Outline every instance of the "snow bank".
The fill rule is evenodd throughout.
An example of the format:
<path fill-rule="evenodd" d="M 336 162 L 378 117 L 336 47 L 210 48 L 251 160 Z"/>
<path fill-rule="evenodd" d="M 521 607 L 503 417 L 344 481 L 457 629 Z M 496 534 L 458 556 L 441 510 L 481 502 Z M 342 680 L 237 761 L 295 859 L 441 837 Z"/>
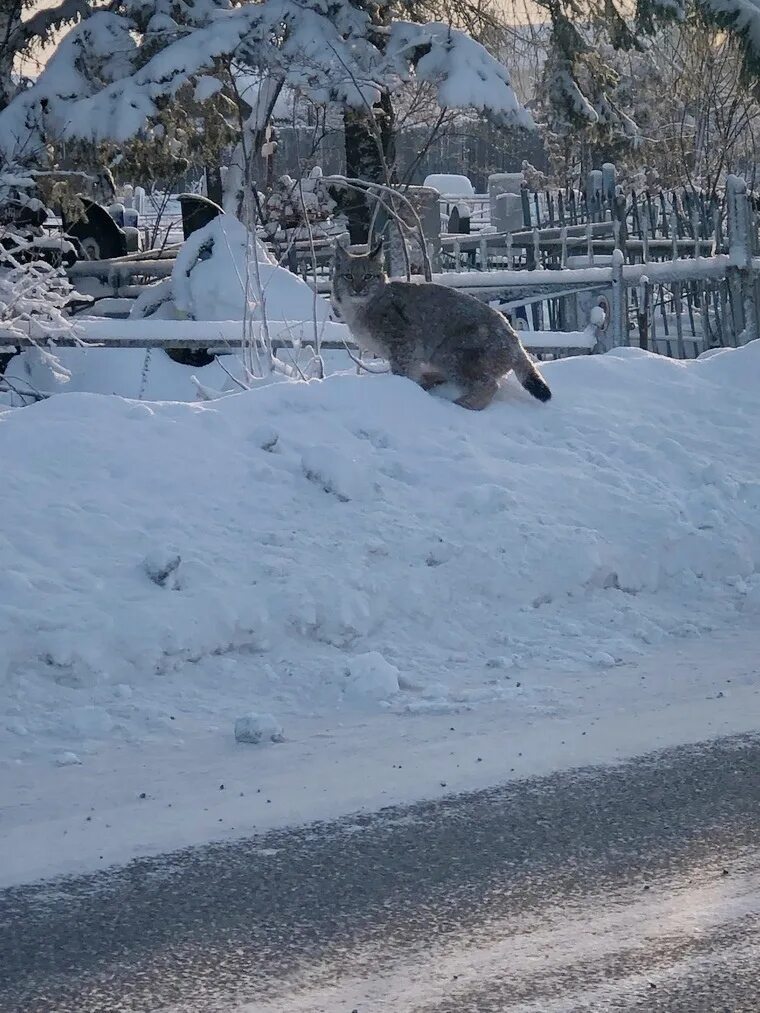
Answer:
<path fill-rule="evenodd" d="M 554 397 L 549 407 L 536 403 L 511 381 L 486 413 L 468 413 L 396 376 L 341 376 L 321 382 L 274 385 L 209 404 L 148 403 L 84 394 L 61 395 L 25 409 L 0 411 L 0 453 L 3 463 L 0 590 L 0 756 L 86 756 L 108 740 L 135 742 L 175 735 L 181 718 L 218 728 L 223 737 L 250 706 L 280 718 L 382 709 L 411 712 L 509 699 L 523 668 L 566 673 L 625 662 L 668 637 L 694 635 L 757 608 L 760 558 L 760 342 L 682 364 L 629 349 L 545 365 Z"/>
<path fill-rule="evenodd" d="M 162 349 L 126 348 L 65 348 L 56 348 L 54 356 L 35 348 L 24 350 L 10 361 L 5 374 L 16 381 L 19 389 L 52 393 L 79 393 L 112 394 L 143 401 L 203 401 L 220 394 L 236 392 L 241 389 L 228 374 L 244 379 L 244 371 L 239 352 L 224 356 L 224 368 L 215 361 L 203 367 L 181 365 L 169 357 Z M 240 322 L 183 322 L 163 320 L 158 324 L 145 320 L 144 329 L 167 337 L 176 328 L 178 341 L 206 325 L 209 344 L 221 348 L 240 334 Z M 313 345 L 313 326 L 281 324 L 272 320 L 269 333 L 274 337 L 290 338 L 300 337 L 304 345 L 302 352 L 280 351 L 286 362 L 294 361 L 305 370 L 311 355 L 306 346 Z M 93 341 L 111 336 L 123 339 L 126 333 L 140 327 L 140 322 L 115 320 L 93 321 L 83 319 L 79 325 L 82 335 L 92 334 Z M 326 374 L 354 369 L 349 356 L 344 352 L 335 349 L 322 352 Z M 326 323 L 323 329 L 323 339 L 338 340 L 344 329 L 340 324 Z M 284 382 L 282 374 L 273 374 L 258 383 Z M 19 398 L 6 393 L 0 399 L 0 403 L 16 404 Z M 140 336 L 135 334 L 135 344 L 139 346 Z"/>

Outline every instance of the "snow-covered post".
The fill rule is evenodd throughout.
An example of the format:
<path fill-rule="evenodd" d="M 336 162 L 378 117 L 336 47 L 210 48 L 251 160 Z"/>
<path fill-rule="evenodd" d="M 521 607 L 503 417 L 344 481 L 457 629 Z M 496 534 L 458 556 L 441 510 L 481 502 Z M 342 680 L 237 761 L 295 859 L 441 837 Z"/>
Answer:
<path fill-rule="evenodd" d="M 638 286 L 637 317 L 640 347 L 646 350 L 650 350 L 649 343 L 649 323 L 650 293 L 649 278 L 645 275 L 641 275 Z M 654 342 L 652 342 L 651 351 L 655 351 Z"/>
<path fill-rule="evenodd" d="M 745 180 L 735 175 L 728 175 L 726 182 L 728 246 L 729 265 L 727 273 L 731 302 L 734 345 L 744 344 L 758 336 L 758 316 L 754 298 L 753 274 L 751 265 L 752 259 L 751 214 L 750 201 Z"/>
<path fill-rule="evenodd" d="M 615 249 L 612 254 L 612 271 L 609 337 L 604 350 L 628 344 L 627 321 L 627 298 L 623 275 L 624 257 L 621 250 Z"/>

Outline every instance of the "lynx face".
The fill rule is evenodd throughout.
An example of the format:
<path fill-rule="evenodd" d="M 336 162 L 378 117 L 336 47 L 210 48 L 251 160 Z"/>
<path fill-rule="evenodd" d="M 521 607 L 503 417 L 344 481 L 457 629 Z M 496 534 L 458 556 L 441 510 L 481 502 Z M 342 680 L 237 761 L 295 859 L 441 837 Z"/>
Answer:
<path fill-rule="evenodd" d="M 338 300 L 366 300 L 372 298 L 386 282 L 383 263 L 382 244 L 378 244 L 372 251 L 363 255 L 353 255 L 341 247 L 337 247 L 333 272 L 333 289 Z"/>

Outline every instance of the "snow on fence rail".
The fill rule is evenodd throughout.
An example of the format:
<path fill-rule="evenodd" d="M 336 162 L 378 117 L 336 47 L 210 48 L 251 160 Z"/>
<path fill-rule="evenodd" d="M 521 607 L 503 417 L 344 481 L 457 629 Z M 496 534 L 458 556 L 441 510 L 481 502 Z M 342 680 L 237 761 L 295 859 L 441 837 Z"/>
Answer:
<path fill-rule="evenodd" d="M 207 351 L 212 354 L 226 354 L 238 351 L 251 338 L 262 341 L 261 323 L 248 324 L 254 333 L 245 340 L 242 321 L 209 321 L 150 319 L 133 320 L 98 318 L 80 318 L 71 332 L 56 338 L 54 345 L 60 347 L 156 348 L 172 349 L 179 348 L 194 351 Z M 596 328 L 589 327 L 582 331 L 564 332 L 534 332 L 526 337 L 526 345 L 540 358 L 592 352 L 597 344 Z M 276 349 L 313 345 L 315 340 L 313 322 L 269 321 L 268 326 L 272 347 Z M 358 349 L 347 327 L 337 322 L 327 322 L 319 325 L 320 347 L 325 350 Z M 44 343 L 34 337 L 19 335 L 18 330 L 12 335 L 5 335 L 0 329 L 0 352 L 4 351 L 2 342 L 7 339 L 9 347 L 31 347 Z"/>
<path fill-rule="evenodd" d="M 678 214 L 674 194 L 670 206 L 664 196 L 623 207 L 617 220 L 600 195 L 595 213 L 593 200 L 588 205 L 584 224 L 525 229 L 514 232 L 441 237 L 442 255 L 445 282 L 485 298 L 498 298 L 506 309 L 519 306 L 519 296 L 532 293 L 546 298 L 526 298 L 534 326 L 562 329 L 579 325 L 595 301 L 604 307 L 609 323 L 599 347 L 635 343 L 644 348 L 681 358 L 695 356 L 707 348 L 739 345 L 758 335 L 758 307 L 760 303 L 760 233 L 757 208 L 742 179 L 729 177 L 721 204 L 688 201 Z M 636 225 L 631 238 L 631 217 Z"/>
<path fill-rule="evenodd" d="M 639 240 L 631 240 L 617 221 L 587 222 L 581 225 L 522 230 L 515 233 L 441 237 L 444 269 L 433 280 L 498 304 L 505 311 L 523 316 L 525 345 L 541 345 L 539 334 L 584 333 L 594 306 L 601 305 L 608 320 L 597 347 L 633 344 L 680 358 L 691 358 L 707 348 L 739 345 L 758 335 L 758 307 L 760 303 L 760 243 L 757 211 L 742 179 L 728 177 L 725 201 L 725 229 L 719 221 L 709 241 L 701 234 L 685 238 L 675 226 L 668 237 L 649 238 L 645 227 Z M 108 261 L 76 263 L 68 273 L 79 289 L 99 299 L 95 312 L 125 316 L 131 301 L 150 283 L 171 275 L 172 258 L 143 256 Z M 317 289 L 324 292 L 330 283 L 323 266 Z M 478 259 L 488 270 L 469 270 Z M 446 261 L 446 250 L 454 251 L 454 265 Z M 557 340 L 556 348 L 568 347 Z M 100 340 L 109 340 L 104 330 Z M 185 347 L 180 339 L 172 344 Z"/>

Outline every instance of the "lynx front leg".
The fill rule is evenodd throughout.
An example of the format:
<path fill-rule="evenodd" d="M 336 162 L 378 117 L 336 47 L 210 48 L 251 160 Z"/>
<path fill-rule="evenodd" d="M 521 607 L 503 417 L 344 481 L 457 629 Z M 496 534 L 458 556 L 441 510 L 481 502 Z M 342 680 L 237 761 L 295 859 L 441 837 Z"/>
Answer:
<path fill-rule="evenodd" d="M 491 403 L 498 390 L 498 384 L 495 379 L 485 378 L 469 385 L 465 393 L 459 398 L 454 403 L 460 406 L 472 410 L 483 410 Z"/>
<path fill-rule="evenodd" d="M 411 353 L 411 350 L 402 347 L 394 350 L 389 357 L 389 362 L 391 373 L 395 375 L 402 376 L 412 379 L 416 379 L 416 374 L 418 371 L 418 362 Z"/>

